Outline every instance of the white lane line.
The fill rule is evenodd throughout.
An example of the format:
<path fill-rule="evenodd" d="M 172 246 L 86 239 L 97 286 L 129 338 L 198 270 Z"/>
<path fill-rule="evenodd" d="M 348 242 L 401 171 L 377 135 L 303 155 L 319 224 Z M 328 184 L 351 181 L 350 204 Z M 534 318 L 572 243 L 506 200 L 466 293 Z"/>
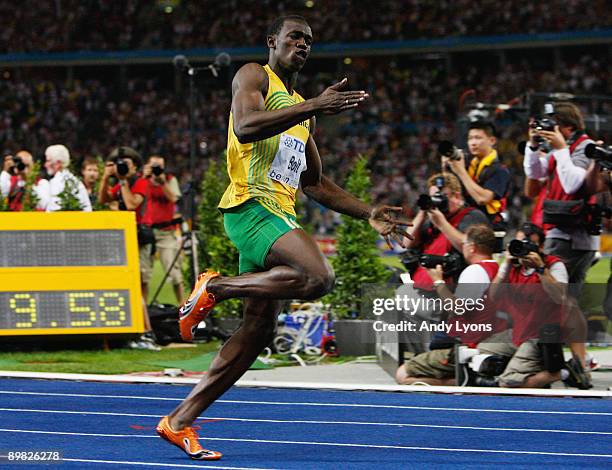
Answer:
<path fill-rule="evenodd" d="M 205 468 L 233 470 L 273 470 L 273 469 L 250 467 L 215 466 L 207 465 L 203 465 L 204 461 L 198 464 L 176 464 L 168 463 L 146 462 L 122 461 L 96 460 L 90 459 L 62 458 L 61 462 L 97 463 L 122 465 L 145 466 L 151 466 L 179 468 L 197 468 L 201 469 Z"/>
<path fill-rule="evenodd" d="M 406 409 L 440 411 L 486 412 L 495 413 L 515 413 L 538 414 L 569 415 L 577 415 L 612 416 L 612 412 L 567 411 L 518 410 L 485 409 L 475 408 L 435 407 L 419 406 L 397 405 L 363 404 L 327 403 L 285 402 L 260 401 L 244 400 L 227 400 L 221 399 L 214 402 L 218 403 L 247 404 L 284 406 L 338 407 L 371 408 L 391 409 L 395 410 Z M 90 398 L 126 399 L 159 401 L 168 401 L 181 402 L 183 398 L 154 397 L 146 396 L 110 395 L 80 394 L 45 392 L 5 391 L 0 390 L 0 394 L 5 394 L 45 396 L 77 397 Z"/>
<path fill-rule="evenodd" d="M 260 419 L 249 418 L 217 417 L 207 416 L 200 419 L 210 420 L 268 423 L 293 424 L 348 425 L 382 426 L 451 429 L 493 431 L 536 432 L 557 433 L 578 434 L 601 435 L 612 436 L 612 432 L 586 431 L 551 429 L 515 428 L 482 427 L 470 426 L 444 425 L 404 423 L 369 422 L 351 421 L 296 420 Z M 51 410 L 0 408 L 0 412 L 4 411 L 9 412 L 41 413 L 60 414 L 91 415 L 114 416 L 132 417 L 153 418 L 160 419 L 164 415 L 159 415 L 105 412 L 83 411 Z"/>
<path fill-rule="evenodd" d="M 410 446 L 379 445 L 352 443 L 319 442 L 301 441 L 277 440 L 250 439 L 238 438 L 219 438 L 206 436 L 203 440 L 210 441 L 222 441 L 255 443 L 324 446 L 382 449 L 415 450 L 449 452 L 516 454 L 538 455 L 580 457 L 589 457 L 612 458 L 612 454 L 593 454 L 567 453 L 536 451 L 502 450 L 492 449 L 439 448 L 435 447 Z M 127 438 L 158 438 L 158 436 L 150 435 L 124 434 L 71 433 L 71 432 L 50 431 L 7 429 L 0 428 L 0 432 L 45 434 L 58 435 L 85 436 Z"/>

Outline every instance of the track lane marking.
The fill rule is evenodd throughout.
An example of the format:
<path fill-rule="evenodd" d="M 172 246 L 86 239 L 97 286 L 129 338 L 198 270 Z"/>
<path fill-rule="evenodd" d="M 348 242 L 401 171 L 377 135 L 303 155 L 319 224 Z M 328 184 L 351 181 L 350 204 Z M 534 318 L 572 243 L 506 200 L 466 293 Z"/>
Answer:
<path fill-rule="evenodd" d="M 380 445 L 351 443 L 316 442 L 302 441 L 274 440 L 235 438 L 217 438 L 208 436 L 204 438 L 207 441 L 223 441 L 252 443 L 304 445 L 321 446 L 328 446 L 381 449 L 414 450 L 450 452 L 481 453 L 517 454 L 526 455 L 544 455 L 551 456 L 584 457 L 612 458 L 612 454 L 588 454 L 535 451 L 501 450 L 495 449 L 476 449 L 444 448 L 413 446 Z M 77 433 L 54 431 L 7 429 L 0 428 L 0 432 L 23 433 L 62 435 L 104 437 L 131 438 L 154 438 L 159 439 L 159 437 L 154 435 L 114 434 L 82 433 Z"/>
<path fill-rule="evenodd" d="M 594 431 L 587 431 L 523 428 L 501 428 L 469 426 L 404 423 L 369 422 L 351 421 L 296 420 L 263 419 L 251 418 L 215 417 L 206 416 L 198 419 L 209 420 L 285 424 L 313 424 L 336 425 L 358 425 L 375 426 L 408 427 L 448 429 L 474 430 L 491 431 L 514 432 L 535 432 L 575 434 L 604 435 L 611 436 L 612 432 Z M 4 411 L 9 412 L 39 413 L 60 414 L 91 415 L 133 417 L 152 418 L 161 419 L 164 415 L 139 414 L 127 413 L 118 413 L 87 411 L 57 410 L 21 409 L 7 408 L 0 408 L 0 412 Z"/>
<path fill-rule="evenodd" d="M 612 416 L 612 412 L 567 411 L 522 410 L 508 410 L 473 408 L 437 407 L 401 405 L 361 404 L 329 403 L 285 402 L 260 401 L 246 400 L 231 400 L 222 399 L 215 401 L 215 403 L 248 404 L 282 406 L 343 407 L 391 409 L 395 410 L 402 409 L 438 411 L 488 412 L 493 413 L 514 413 L 537 414 L 574 415 Z M 0 390 L 0 394 L 34 395 L 41 396 L 53 396 L 118 399 L 126 399 L 160 401 L 168 401 L 181 402 L 184 398 L 150 397 L 123 395 L 109 395 L 79 394 L 13 391 L 4 391 Z"/>

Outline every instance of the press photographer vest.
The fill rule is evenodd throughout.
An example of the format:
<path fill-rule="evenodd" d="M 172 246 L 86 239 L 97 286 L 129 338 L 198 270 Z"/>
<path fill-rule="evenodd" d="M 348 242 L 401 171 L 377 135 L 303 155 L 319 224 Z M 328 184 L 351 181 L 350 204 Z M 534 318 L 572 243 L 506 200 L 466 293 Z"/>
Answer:
<path fill-rule="evenodd" d="M 453 249 L 451 242 L 438 230 L 432 226 L 425 231 L 424 238 L 431 240 L 425 247 L 423 254 L 443 255 L 449 252 Z M 415 271 L 413 277 L 415 288 L 429 291 L 433 291 L 433 283 L 425 267 L 419 265 Z M 470 207 L 465 207 L 460 210 L 447 221 L 456 229 L 465 216 L 476 208 Z"/>
<path fill-rule="evenodd" d="M 481 160 L 475 157 L 470 162 L 468 169 L 468 173 L 472 180 L 481 186 L 494 171 L 503 166 L 498 157 L 496 150 L 492 150 L 492 152 Z M 505 196 L 500 199 L 494 199 L 492 200 L 484 206 L 486 215 L 495 222 L 493 219 L 495 215 L 501 213 L 506 208 L 506 198 Z"/>
<path fill-rule="evenodd" d="M 472 343 L 476 344 L 492 334 L 498 332 L 502 331 L 507 328 L 507 322 L 503 319 L 496 317 L 497 307 L 488 298 L 489 287 L 483 294 L 484 307 L 482 310 L 475 308 L 465 312 L 463 315 L 451 315 L 448 320 L 451 326 L 449 335 L 460 339 L 462 343 Z M 499 269 L 498 263 L 493 260 L 484 260 L 480 262 L 475 263 L 483 268 L 487 274 L 491 283 L 495 277 Z M 465 328 L 457 331 L 456 323 L 460 325 L 491 325 L 491 331 L 474 331 L 464 332 Z"/>
<path fill-rule="evenodd" d="M 161 224 L 159 225 L 167 224 L 160 230 L 170 231 L 176 229 L 176 224 L 169 224 L 173 221 L 176 208 L 176 203 L 169 200 L 166 195 L 163 188 L 163 184 L 155 184 L 150 180 L 148 180 L 148 190 L 147 199 L 142 222 L 150 225 Z M 168 174 L 167 177 L 168 183 L 174 179 L 174 175 Z"/>
<path fill-rule="evenodd" d="M 568 194 L 564 191 L 560 181 L 560 179 L 556 171 L 556 160 L 554 154 L 551 153 L 548 164 L 548 173 L 549 177 L 544 204 L 549 200 L 552 201 L 572 201 L 583 200 L 585 203 L 589 201 L 589 196 L 585 196 L 582 188 L 573 194 Z M 585 141 L 590 139 L 588 135 L 583 134 L 570 144 L 569 148 L 570 158 L 578 146 Z M 543 225 L 544 230 L 547 231 L 557 226 L 553 224 L 548 223 Z M 577 211 L 574 217 L 579 217 L 581 214 Z"/>
<path fill-rule="evenodd" d="M 541 285 L 541 281 L 538 274 L 534 271 L 529 275 L 524 275 L 522 267 L 512 266 L 509 273 L 505 291 L 501 299 L 496 302 L 497 309 L 508 313 L 513 320 L 512 341 L 517 346 L 530 339 L 538 338 L 541 326 L 550 323 L 560 323 L 563 317 L 563 307 L 552 300 Z M 543 261 L 548 269 L 556 262 L 561 262 L 560 258 L 550 255 L 543 255 Z"/>
<path fill-rule="evenodd" d="M 25 194 L 26 190 L 26 186 L 24 181 L 16 175 L 12 175 L 10 179 L 10 187 L 8 195 L 8 205 L 10 211 L 22 211 L 23 207 L 23 198 Z M 40 177 L 37 177 L 34 183 L 35 186 L 40 181 Z M 24 182 L 24 185 L 19 185 L 20 180 Z"/>

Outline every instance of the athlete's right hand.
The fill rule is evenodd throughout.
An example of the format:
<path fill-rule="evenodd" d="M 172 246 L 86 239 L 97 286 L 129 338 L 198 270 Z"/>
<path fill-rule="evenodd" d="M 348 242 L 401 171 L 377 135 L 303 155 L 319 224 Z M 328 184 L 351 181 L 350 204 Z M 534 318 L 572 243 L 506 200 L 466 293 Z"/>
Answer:
<path fill-rule="evenodd" d="M 314 98 L 316 100 L 317 110 L 325 114 L 337 114 L 346 110 L 352 109 L 356 107 L 370 96 L 364 91 L 341 91 L 347 85 L 347 78 L 344 78 L 343 80 L 329 87 L 325 90 L 318 97 Z"/>

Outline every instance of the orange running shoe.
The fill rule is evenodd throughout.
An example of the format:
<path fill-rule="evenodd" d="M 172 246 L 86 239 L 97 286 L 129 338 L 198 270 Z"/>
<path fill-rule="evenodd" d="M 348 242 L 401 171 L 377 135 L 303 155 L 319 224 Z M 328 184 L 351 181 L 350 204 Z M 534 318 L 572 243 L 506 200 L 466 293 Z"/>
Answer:
<path fill-rule="evenodd" d="M 169 423 L 169 417 L 165 415 L 156 427 L 157 434 L 164 439 L 184 451 L 191 459 L 200 460 L 219 460 L 223 455 L 219 452 L 213 451 L 202 448 L 199 442 L 199 438 L 195 430 L 191 427 L 187 427 L 179 431 L 172 430 Z"/>
<path fill-rule="evenodd" d="M 206 287 L 210 280 L 220 276 L 219 272 L 208 271 L 199 275 L 192 291 L 188 298 L 179 309 L 179 324 L 181 337 L 185 341 L 192 341 L 198 324 L 208 315 L 215 305 L 216 301 L 214 295 L 207 292 Z"/>

